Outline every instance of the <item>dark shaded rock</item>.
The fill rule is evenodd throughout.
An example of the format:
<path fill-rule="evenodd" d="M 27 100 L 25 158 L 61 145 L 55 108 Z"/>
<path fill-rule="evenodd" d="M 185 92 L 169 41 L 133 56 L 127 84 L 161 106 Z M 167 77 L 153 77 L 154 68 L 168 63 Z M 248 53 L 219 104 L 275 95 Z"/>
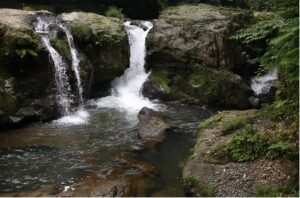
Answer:
<path fill-rule="evenodd" d="M 54 93 L 51 69 L 52 71 L 52 66 L 49 61 L 48 54 L 41 44 L 39 36 L 34 31 L 31 24 L 35 19 L 38 13 L 47 13 L 45 12 L 32 12 L 20 10 L 8 9 L 0 9 L 0 75 L 0 109 L 3 113 L 0 120 L 0 127 L 20 124 L 24 124 L 40 120 L 49 120 L 49 117 L 53 118 L 59 115 L 56 106 L 51 104 L 55 103 L 55 98 L 47 97 Z M 44 101 L 48 100 L 42 104 L 38 101 Z M 43 107 L 48 111 L 42 111 Z"/>
<path fill-rule="evenodd" d="M 64 20 L 70 23 L 70 28 L 75 40 L 76 44 L 80 50 L 88 60 L 92 67 L 93 77 L 90 84 L 91 96 L 102 96 L 110 87 L 110 82 L 117 77 L 122 75 L 123 71 L 129 66 L 129 48 L 127 35 L 125 31 L 122 27 L 122 21 L 117 18 L 101 16 L 93 13 L 75 12 L 63 14 L 60 17 Z M 82 73 L 90 74 L 90 67 L 82 67 Z"/>
<path fill-rule="evenodd" d="M 149 32 L 147 39 L 148 54 L 147 57 L 147 69 L 152 71 L 151 75 L 143 87 L 143 94 L 152 99 L 158 99 L 166 101 L 178 100 L 185 103 L 208 105 L 215 107 L 244 109 L 253 106 L 248 99 L 254 94 L 242 77 L 234 73 L 237 67 L 244 68 L 245 62 L 245 58 L 237 43 L 229 38 L 234 31 L 247 23 L 251 17 L 249 13 L 245 11 L 213 6 L 202 4 L 197 5 L 184 5 L 171 7 L 165 10 L 160 14 L 159 19 L 153 21 L 154 25 L 153 30 Z"/>
<path fill-rule="evenodd" d="M 165 138 L 165 130 L 169 128 L 168 124 L 164 122 L 160 116 L 159 116 L 152 110 L 146 107 L 144 107 L 139 113 L 138 118 L 139 116 L 139 122 L 136 128 L 137 133 L 140 138 L 145 141 L 149 141 L 162 142 Z"/>

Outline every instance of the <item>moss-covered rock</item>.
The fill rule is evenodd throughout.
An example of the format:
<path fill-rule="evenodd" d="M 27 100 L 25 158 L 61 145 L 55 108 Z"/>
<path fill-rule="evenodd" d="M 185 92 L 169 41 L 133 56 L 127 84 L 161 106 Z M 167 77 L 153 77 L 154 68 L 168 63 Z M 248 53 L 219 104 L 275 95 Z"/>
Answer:
<path fill-rule="evenodd" d="M 186 189 L 200 196 L 202 195 L 199 186 L 208 185 L 212 185 L 216 196 L 256 196 L 259 194 L 265 193 L 264 189 L 256 188 L 263 185 L 278 190 L 275 192 L 285 196 L 292 195 L 297 185 L 297 178 L 298 172 L 297 168 L 298 152 L 298 136 L 297 127 L 289 125 L 283 122 L 275 122 L 271 119 L 261 110 L 248 110 L 244 111 L 224 111 L 213 116 L 202 123 L 199 127 L 198 139 L 193 154 L 185 165 L 183 174 L 185 179 L 192 178 L 197 181 L 196 187 Z M 277 153 L 276 157 L 269 157 L 273 151 Z M 278 148 L 278 150 L 274 151 L 273 148 Z M 223 132 L 226 127 L 226 133 Z"/>
<path fill-rule="evenodd" d="M 119 18 L 107 17 L 91 13 L 75 12 L 61 15 L 62 19 L 71 23 L 71 30 L 74 36 L 76 44 L 89 60 L 93 66 L 94 72 L 94 76 L 91 89 L 94 94 L 108 89 L 111 81 L 122 74 L 125 69 L 129 66 L 129 48 L 127 36 L 125 31 L 122 27 L 122 22 Z"/>
<path fill-rule="evenodd" d="M 236 42 L 229 39 L 232 32 L 247 23 L 252 16 L 246 11 L 237 9 L 233 9 L 202 4 L 196 5 L 185 5 L 170 7 L 165 10 L 160 14 L 159 19 L 155 20 L 153 30 L 149 32 L 147 39 L 148 54 L 147 57 L 147 68 L 152 70 L 149 80 L 145 83 L 143 92 L 147 97 L 164 100 L 179 100 L 186 103 L 191 103 L 204 104 L 216 107 L 245 109 L 251 107 L 249 100 L 253 93 L 242 77 L 234 73 L 237 67 L 243 67 L 245 62 L 242 52 Z M 164 79 L 155 77 L 163 74 Z"/>
<path fill-rule="evenodd" d="M 57 113 L 54 103 L 55 99 L 50 97 L 53 92 L 51 69 L 48 57 L 41 45 L 40 38 L 34 31 L 31 25 L 36 16 L 36 12 L 25 11 L 10 9 L 0 9 L 0 94 L 0 108 L 1 114 L 0 123 L 0 127 L 9 125 L 20 124 L 37 120 L 48 120 L 53 118 Z"/>
<path fill-rule="evenodd" d="M 251 97 L 253 93 L 249 86 L 244 81 L 241 77 L 226 70 L 219 70 L 205 66 L 194 64 L 184 71 L 180 70 L 174 73 L 171 69 L 165 72 L 154 69 L 150 76 L 148 81 L 144 85 L 143 90 L 143 94 L 149 98 L 158 99 L 165 101 L 174 100 L 179 100 L 183 102 L 201 104 L 207 105 L 215 107 L 244 109 L 251 107 L 249 98 Z"/>

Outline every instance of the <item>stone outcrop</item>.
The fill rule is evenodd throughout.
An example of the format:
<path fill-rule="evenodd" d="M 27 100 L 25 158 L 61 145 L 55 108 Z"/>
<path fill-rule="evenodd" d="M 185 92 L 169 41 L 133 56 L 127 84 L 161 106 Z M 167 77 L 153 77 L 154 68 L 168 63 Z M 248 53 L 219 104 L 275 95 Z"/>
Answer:
<path fill-rule="evenodd" d="M 192 154 L 187 161 L 184 167 L 183 174 L 187 192 L 199 196 L 222 196 L 231 197 L 240 196 L 244 197 L 249 196 L 261 196 L 260 192 L 267 188 L 267 193 L 275 192 L 276 194 L 272 196 L 287 196 L 291 192 L 287 189 L 292 189 L 295 181 L 297 181 L 297 165 L 290 154 L 297 151 L 297 146 L 287 139 L 283 140 L 283 136 L 289 136 L 294 133 L 292 127 L 287 127 L 280 123 L 276 123 L 261 114 L 263 112 L 256 110 L 247 110 L 245 111 L 225 111 L 211 117 L 201 124 L 199 127 L 197 143 Z M 285 145 L 287 150 L 273 150 L 274 145 L 278 145 L 278 141 Z M 285 127 L 285 134 L 282 134 L 281 127 Z M 271 196 L 270 193 L 265 196 Z"/>
<path fill-rule="evenodd" d="M 230 108 L 249 108 L 251 105 L 248 99 L 253 93 L 243 79 L 233 72 L 239 67 L 243 67 L 245 61 L 242 52 L 236 42 L 229 39 L 232 32 L 244 25 L 250 18 L 249 14 L 245 11 L 238 11 L 227 8 L 211 6 L 211 5 L 200 4 L 198 5 L 187 5 L 171 7 L 162 12 L 158 19 L 153 21 L 154 27 L 147 39 L 148 54 L 147 59 L 147 67 L 153 71 L 144 87 L 143 94 L 148 97 L 167 101 L 172 100 L 179 100 L 191 103 L 197 103 Z M 202 82 L 202 87 L 199 83 L 195 83 L 195 77 Z M 234 89 L 234 94 L 229 91 Z M 209 89 L 214 86 L 213 90 Z M 231 95 L 230 100 L 228 95 Z"/>
<path fill-rule="evenodd" d="M 55 98 L 55 85 L 53 79 L 53 71 L 52 64 L 49 60 L 49 54 L 43 45 L 38 34 L 35 33 L 33 26 L 38 16 L 45 17 L 51 17 L 53 14 L 46 11 L 29 11 L 10 9 L 0 9 L 0 119 L 0 126 L 6 126 L 27 123 L 34 121 L 48 121 L 58 117 L 59 113 Z M 84 98 L 88 98 L 92 95 L 103 95 L 110 87 L 110 82 L 115 78 L 121 75 L 128 65 L 129 55 L 129 49 L 127 36 L 122 27 L 122 22 L 118 19 L 90 13 L 75 12 L 67 14 L 63 14 L 57 17 L 69 25 L 74 37 L 76 46 L 79 52 L 80 64 L 80 73 L 84 90 Z M 69 66 L 71 63 L 71 56 L 66 36 L 63 32 L 56 28 L 53 30 L 56 37 L 51 40 L 51 44 L 56 50 L 61 53 Z M 74 77 L 70 76 L 70 83 L 75 83 Z"/>

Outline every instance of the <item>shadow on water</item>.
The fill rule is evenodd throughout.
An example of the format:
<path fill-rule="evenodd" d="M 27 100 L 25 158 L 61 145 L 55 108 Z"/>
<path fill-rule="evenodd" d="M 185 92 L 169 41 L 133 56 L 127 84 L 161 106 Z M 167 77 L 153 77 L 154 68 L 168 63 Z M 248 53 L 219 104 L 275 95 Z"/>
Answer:
<path fill-rule="evenodd" d="M 161 112 L 161 115 L 171 124 L 172 130 L 167 132 L 165 142 L 157 145 L 154 151 L 147 151 L 141 154 L 141 159 L 146 160 L 156 165 L 159 171 L 159 179 L 161 188 L 155 190 L 151 192 L 150 196 L 165 197 L 167 196 L 180 197 L 186 196 L 184 190 L 182 183 L 182 169 L 185 161 L 191 153 L 196 141 L 197 131 L 197 127 L 201 121 L 212 115 L 212 112 L 202 107 L 183 105 L 169 104 L 165 112 Z"/>
<path fill-rule="evenodd" d="M 51 123 L 45 124 L 39 124 L 0 133 L 0 193 L 7 193 L 33 190 L 45 185 L 52 185 L 60 189 L 79 182 L 87 175 L 93 172 L 108 172 L 121 165 L 116 161 L 116 156 L 122 152 L 132 150 L 136 145 L 140 145 L 140 141 L 132 129 L 137 123 L 137 118 L 128 116 L 125 112 L 121 112 L 113 109 L 103 108 L 88 110 L 90 116 L 87 124 L 77 125 L 59 125 Z M 213 113 L 201 107 L 185 106 L 173 104 L 169 104 L 164 112 L 159 112 L 172 126 L 173 130 L 167 133 L 167 137 L 165 142 L 158 145 L 154 151 L 148 151 L 143 153 L 138 157 L 142 160 L 148 161 L 157 166 L 159 174 L 159 183 L 162 187 L 153 191 L 148 195 L 155 196 L 185 196 L 181 182 L 181 175 L 182 169 L 181 164 L 190 153 L 196 139 L 196 128 L 201 121 Z"/>

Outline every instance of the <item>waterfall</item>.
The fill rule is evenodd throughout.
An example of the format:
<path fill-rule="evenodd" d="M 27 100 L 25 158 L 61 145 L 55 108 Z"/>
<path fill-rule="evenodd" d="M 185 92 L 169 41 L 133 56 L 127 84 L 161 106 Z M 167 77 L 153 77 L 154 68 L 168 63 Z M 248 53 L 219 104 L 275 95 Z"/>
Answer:
<path fill-rule="evenodd" d="M 60 24 L 59 23 L 59 27 L 63 30 L 67 37 L 68 42 L 71 53 L 72 59 L 72 68 L 75 74 L 77 86 L 79 98 L 79 102 L 82 103 L 83 101 L 82 92 L 83 94 L 83 89 L 81 84 L 81 80 L 79 70 L 79 64 L 80 62 L 78 58 L 78 53 L 75 47 L 74 39 L 70 31 L 64 26 Z"/>
<path fill-rule="evenodd" d="M 83 90 L 82 88 L 79 70 L 79 62 L 78 53 L 75 47 L 74 40 L 72 35 L 68 29 L 60 22 L 58 22 L 54 17 L 42 18 L 38 17 L 35 26 L 35 30 L 40 36 L 43 43 L 49 52 L 50 58 L 53 63 L 54 73 L 54 78 L 57 91 L 57 101 L 61 113 L 64 117 L 59 120 L 59 122 L 68 123 L 80 123 L 85 122 L 85 120 L 88 116 L 86 112 L 81 109 L 74 113 L 72 110 L 75 102 L 74 99 L 75 97 L 79 102 L 79 104 L 82 104 L 83 100 L 82 94 Z M 50 37 L 51 27 L 57 27 L 63 31 L 67 37 L 68 42 L 72 58 L 72 70 L 75 75 L 76 81 L 76 90 L 78 93 L 74 95 L 70 83 L 69 78 L 67 74 L 68 69 L 67 65 L 62 56 L 52 46 L 50 41 Z M 78 94 L 78 97 L 74 96 Z"/>
<path fill-rule="evenodd" d="M 136 113 L 143 107 L 155 108 L 157 106 L 146 98 L 143 97 L 140 91 L 144 82 L 146 81 L 150 73 L 146 73 L 144 67 L 145 63 L 146 47 L 146 36 L 153 26 L 151 22 L 144 21 L 139 25 L 143 27 L 141 27 L 134 25 L 129 21 L 128 21 L 123 24 L 127 33 L 130 47 L 130 67 L 125 70 L 124 74 L 120 77 L 115 79 L 112 83 L 112 91 L 111 95 L 107 97 L 101 98 L 97 101 L 97 106 L 100 107 L 116 108 L 125 110 L 132 113 Z"/>
<path fill-rule="evenodd" d="M 264 75 L 260 76 L 256 76 L 251 79 L 251 86 L 252 90 L 256 93 L 256 95 L 264 94 L 269 92 L 272 86 L 274 86 L 274 83 L 275 81 L 278 77 L 277 69 L 275 69 L 268 72 Z"/>

